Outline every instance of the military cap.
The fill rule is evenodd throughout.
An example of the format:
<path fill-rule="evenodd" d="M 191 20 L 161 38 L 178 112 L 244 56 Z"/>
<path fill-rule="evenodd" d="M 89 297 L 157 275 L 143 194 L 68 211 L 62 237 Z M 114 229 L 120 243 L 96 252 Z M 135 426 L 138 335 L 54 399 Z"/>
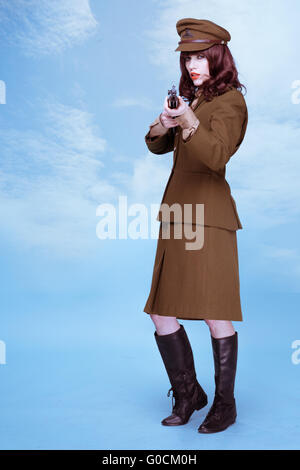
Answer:
<path fill-rule="evenodd" d="M 208 20 L 191 18 L 184 18 L 176 22 L 176 27 L 180 40 L 175 51 L 191 51 L 204 50 L 216 44 L 226 44 L 231 39 L 231 35 L 227 30 L 213 22 Z"/>

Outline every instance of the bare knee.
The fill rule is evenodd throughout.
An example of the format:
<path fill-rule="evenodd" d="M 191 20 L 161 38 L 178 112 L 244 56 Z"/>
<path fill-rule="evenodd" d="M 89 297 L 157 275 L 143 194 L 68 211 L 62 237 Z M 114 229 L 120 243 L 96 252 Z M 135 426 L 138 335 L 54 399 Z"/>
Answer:
<path fill-rule="evenodd" d="M 205 322 L 208 326 L 210 330 L 211 335 L 216 338 L 219 338 L 233 335 L 235 332 L 234 328 L 231 321 L 227 320 L 217 320 L 205 319 Z"/>
<path fill-rule="evenodd" d="M 176 331 L 179 329 L 180 325 L 176 317 L 170 316 L 165 316 L 154 314 L 150 314 L 150 316 L 152 320 L 155 325 L 157 332 L 159 335 L 168 334 Z"/>

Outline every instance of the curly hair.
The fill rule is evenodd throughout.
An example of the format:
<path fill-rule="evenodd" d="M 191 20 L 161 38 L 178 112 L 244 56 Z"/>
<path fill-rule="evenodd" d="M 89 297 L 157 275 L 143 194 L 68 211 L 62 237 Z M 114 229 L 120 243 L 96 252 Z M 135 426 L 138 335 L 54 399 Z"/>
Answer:
<path fill-rule="evenodd" d="M 230 88 L 235 88 L 241 91 L 242 87 L 246 90 L 245 86 L 241 84 L 238 78 L 238 74 L 233 57 L 227 45 L 223 44 L 216 44 L 207 49 L 196 51 L 181 51 L 180 58 L 180 67 L 182 75 L 181 76 L 179 86 L 179 94 L 191 103 L 195 97 L 196 89 L 200 89 L 207 102 L 208 101 L 212 101 L 213 97 L 223 94 Z M 197 87 L 194 84 L 185 66 L 186 58 L 188 56 L 195 53 L 204 55 L 208 61 L 210 77 Z"/>

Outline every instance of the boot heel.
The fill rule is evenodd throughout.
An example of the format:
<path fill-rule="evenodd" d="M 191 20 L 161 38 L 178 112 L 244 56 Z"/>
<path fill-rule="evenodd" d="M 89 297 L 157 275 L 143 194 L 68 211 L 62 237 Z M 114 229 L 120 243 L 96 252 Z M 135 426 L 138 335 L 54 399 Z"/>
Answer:
<path fill-rule="evenodd" d="M 200 384 L 198 382 L 198 399 L 195 405 L 195 409 L 198 410 L 199 410 L 208 404 L 208 399 L 207 395 L 204 391 Z"/>
<path fill-rule="evenodd" d="M 198 410 L 202 409 L 204 407 L 208 404 L 208 400 L 207 397 L 203 399 L 195 405 L 195 409 Z"/>

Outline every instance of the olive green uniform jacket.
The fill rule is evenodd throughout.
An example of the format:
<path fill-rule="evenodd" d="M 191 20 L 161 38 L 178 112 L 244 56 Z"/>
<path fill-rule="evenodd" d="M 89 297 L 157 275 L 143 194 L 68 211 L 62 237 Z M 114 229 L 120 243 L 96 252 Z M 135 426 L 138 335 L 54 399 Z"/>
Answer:
<path fill-rule="evenodd" d="M 189 219 L 185 218 L 185 222 L 197 224 L 195 204 L 204 204 L 204 225 L 234 230 L 243 228 L 237 212 L 236 204 L 231 194 L 230 187 L 225 177 L 227 163 L 236 152 L 243 141 L 248 121 L 247 107 L 242 93 L 235 88 L 231 88 L 223 94 L 215 97 L 210 101 L 206 101 L 202 95 L 198 95 L 186 112 L 175 119 L 180 124 L 176 128 L 165 129 L 158 118 L 150 125 L 150 129 L 145 138 L 148 148 L 152 153 L 160 155 L 173 151 L 173 166 L 160 204 L 166 203 L 170 206 L 175 203 L 180 204 L 182 211 L 182 218 L 178 219 L 178 213 L 173 212 L 166 213 L 160 209 L 156 220 L 170 222 L 183 222 L 184 204 L 192 204 L 193 209 Z M 173 129 L 177 130 L 175 136 Z"/>

